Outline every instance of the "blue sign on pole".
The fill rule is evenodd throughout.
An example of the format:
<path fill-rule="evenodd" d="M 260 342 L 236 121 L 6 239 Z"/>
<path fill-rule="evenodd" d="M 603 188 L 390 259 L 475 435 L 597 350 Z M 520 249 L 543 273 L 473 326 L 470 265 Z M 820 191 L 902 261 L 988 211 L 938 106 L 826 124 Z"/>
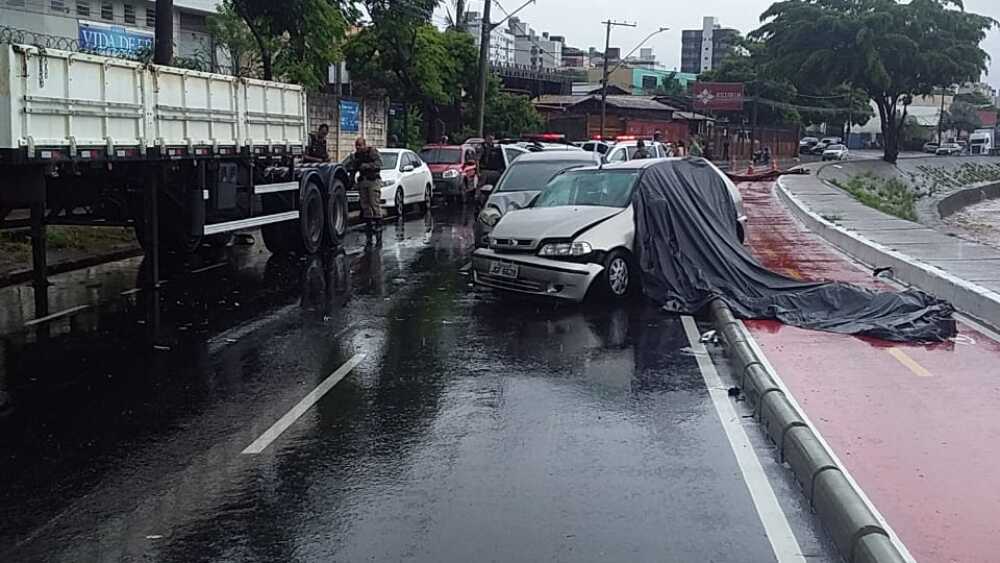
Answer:
<path fill-rule="evenodd" d="M 126 27 L 80 20 L 79 24 L 78 37 L 79 48 L 84 51 L 90 51 L 104 54 L 127 55 L 134 55 L 144 51 L 151 52 L 153 48 L 154 34 L 150 32 Z"/>
<path fill-rule="evenodd" d="M 344 133 L 359 133 L 360 103 L 356 101 L 341 100 L 339 105 L 340 121 L 340 131 Z"/>

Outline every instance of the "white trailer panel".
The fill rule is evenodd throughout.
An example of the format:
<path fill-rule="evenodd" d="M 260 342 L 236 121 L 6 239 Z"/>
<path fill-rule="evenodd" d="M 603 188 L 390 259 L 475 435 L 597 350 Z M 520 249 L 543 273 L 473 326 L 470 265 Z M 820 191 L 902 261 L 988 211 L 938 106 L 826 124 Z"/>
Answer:
<path fill-rule="evenodd" d="M 0 50 L 0 149 L 43 147 L 82 147 L 233 146 L 237 147 L 305 145 L 307 137 L 305 91 L 299 86 L 146 64 L 117 58 L 17 45 L 1 45 Z"/>
<path fill-rule="evenodd" d="M 0 148 L 16 148 L 32 146 L 138 146 L 145 135 L 142 65 L 127 60 L 25 46 L 4 45 L 0 58 L 0 105 L 8 118 L 0 122 Z"/>
<path fill-rule="evenodd" d="M 198 145 L 221 146 L 240 146 L 240 127 L 237 103 L 240 86 L 240 80 L 230 76 L 184 70 L 172 67 L 153 66 L 150 71 L 152 75 L 155 101 L 152 114 L 154 118 L 154 143 L 163 146 L 191 146 Z"/>

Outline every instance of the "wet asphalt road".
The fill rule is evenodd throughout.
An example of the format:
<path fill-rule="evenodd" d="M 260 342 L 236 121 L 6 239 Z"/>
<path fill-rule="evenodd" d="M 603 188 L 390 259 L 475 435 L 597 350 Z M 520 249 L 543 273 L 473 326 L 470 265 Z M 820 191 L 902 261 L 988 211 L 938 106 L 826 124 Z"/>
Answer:
<path fill-rule="evenodd" d="M 158 301 L 132 289 L 144 266 L 136 259 L 53 278 L 51 311 L 95 303 L 76 315 L 24 329 L 34 300 L 28 287 L 0 289 L 0 507 L 0 561 L 720 561 L 776 561 L 782 545 L 795 545 L 795 556 L 779 560 L 835 561 L 831 544 L 742 404 L 727 422 L 720 419 L 682 321 L 645 304 L 568 306 L 500 297 L 471 289 L 466 269 L 472 245 L 471 210 L 439 209 L 388 228 L 382 249 L 366 249 L 359 235 L 352 235 L 343 251 L 307 260 L 278 260 L 257 247 L 234 249 L 176 269 Z M 352 359 L 359 364 L 256 455 L 242 453 L 305 397 Z M 755 486 L 774 491 L 780 514 L 767 514 L 726 434 L 744 428 L 751 444 L 743 451 L 764 470 Z M 782 520 L 795 536 L 779 541 L 766 532 Z M 728 386 L 725 360 L 710 346 L 714 363 Z"/>

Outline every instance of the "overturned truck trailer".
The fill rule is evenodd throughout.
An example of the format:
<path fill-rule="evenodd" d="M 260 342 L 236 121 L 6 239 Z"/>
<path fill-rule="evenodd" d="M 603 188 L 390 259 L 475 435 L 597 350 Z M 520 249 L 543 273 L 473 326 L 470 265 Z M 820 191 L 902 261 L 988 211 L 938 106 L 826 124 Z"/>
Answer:
<path fill-rule="evenodd" d="M 314 253 L 325 245 L 337 245 L 347 229 L 346 171 L 337 164 L 299 166 L 307 139 L 306 94 L 300 86 L 167 67 L 102 56 L 19 45 L 0 45 L 0 226 L 24 227 L 28 220 L 4 221 L 17 209 L 30 209 L 37 282 L 44 278 L 44 229 L 46 225 L 131 226 L 148 255 L 163 250 L 190 253 L 204 243 L 224 244 L 235 231 L 261 227 L 264 242 L 272 252 Z"/>

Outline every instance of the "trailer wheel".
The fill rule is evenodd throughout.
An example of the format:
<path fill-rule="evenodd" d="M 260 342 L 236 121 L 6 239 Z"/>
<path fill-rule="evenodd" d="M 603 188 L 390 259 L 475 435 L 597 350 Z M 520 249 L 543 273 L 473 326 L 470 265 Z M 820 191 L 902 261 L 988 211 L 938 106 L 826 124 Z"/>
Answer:
<path fill-rule="evenodd" d="M 346 233 L 348 225 L 348 205 L 345 185 L 340 179 L 333 179 L 329 193 L 324 199 L 324 211 L 325 237 L 327 244 L 333 247 L 339 246 Z"/>
<path fill-rule="evenodd" d="M 190 222 L 183 208 L 172 199 L 161 194 L 158 204 L 159 208 L 159 235 L 161 248 L 165 251 L 180 254 L 193 254 L 201 245 L 203 237 L 190 234 Z M 146 238 L 146 216 L 143 202 L 137 202 L 132 213 L 134 219 L 133 226 L 135 235 L 140 247 L 146 250 L 148 242 Z"/>
<path fill-rule="evenodd" d="M 298 222 L 300 235 L 298 249 L 307 254 L 312 254 L 318 251 L 322 245 L 324 234 L 324 222 L 325 210 L 324 201 L 319 188 L 314 182 L 308 182 L 303 189 L 299 207 L 300 213 L 300 218 Z"/>

